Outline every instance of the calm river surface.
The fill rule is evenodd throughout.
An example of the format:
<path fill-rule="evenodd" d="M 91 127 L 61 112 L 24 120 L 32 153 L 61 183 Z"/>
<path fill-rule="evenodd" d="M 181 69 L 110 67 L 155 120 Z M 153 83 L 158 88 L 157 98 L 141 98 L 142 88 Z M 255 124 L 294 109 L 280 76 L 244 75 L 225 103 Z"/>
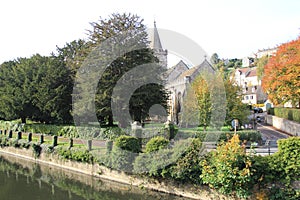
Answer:
<path fill-rule="evenodd" d="M 164 199 L 168 200 L 175 199 L 184 199 L 184 198 L 151 191 L 109 181 L 104 180 L 81 174 L 46 165 L 39 164 L 19 158 L 0 153 L 0 200 L 79 200 L 87 199 L 92 200 L 115 200 L 119 199 L 130 200 L 136 200 L 141 199 L 145 200 Z"/>

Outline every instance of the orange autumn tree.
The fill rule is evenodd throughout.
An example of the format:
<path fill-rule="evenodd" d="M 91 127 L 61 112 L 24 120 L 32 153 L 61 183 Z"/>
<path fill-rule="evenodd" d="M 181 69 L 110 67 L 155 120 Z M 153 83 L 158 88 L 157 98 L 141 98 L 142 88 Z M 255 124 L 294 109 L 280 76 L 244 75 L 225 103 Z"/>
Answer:
<path fill-rule="evenodd" d="M 271 57 L 267 64 L 265 65 L 264 70 L 264 76 L 262 80 L 262 86 L 264 90 L 268 95 L 268 98 L 276 105 L 281 105 L 287 102 L 291 102 L 293 107 L 300 106 L 300 37 L 297 39 L 279 46 L 275 56 Z"/>

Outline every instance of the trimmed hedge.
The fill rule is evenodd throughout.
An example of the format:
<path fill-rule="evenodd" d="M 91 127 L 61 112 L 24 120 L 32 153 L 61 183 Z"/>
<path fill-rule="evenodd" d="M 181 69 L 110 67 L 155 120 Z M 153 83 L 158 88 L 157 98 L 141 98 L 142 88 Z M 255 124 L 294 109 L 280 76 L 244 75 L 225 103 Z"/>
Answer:
<path fill-rule="evenodd" d="M 146 145 L 146 151 L 147 153 L 155 151 L 157 151 L 166 147 L 169 143 L 169 141 L 163 137 L 162 136 L 159 136 L 155 137 L 150 140 L 149 141 Z"/>
<path fill-rule="evenodd" d="M 115 146 L 121 148 L 123 150 L 131 151 L 132 152 L 137 153 L 141 151 L 141 147 L 138 138 L 137 138 L 130 136 L 123 135 L 119 137 L 118 137 L 115 142 Z"/>
<path fill-rule="evenodd" d="M 272 108 L 268 110 L 268 114 L 274 115 L 278 117 L 283 118 L 300 123 L 300 109 L 290 108 L 283 108 L 275 107 L 277 108 Z"/>

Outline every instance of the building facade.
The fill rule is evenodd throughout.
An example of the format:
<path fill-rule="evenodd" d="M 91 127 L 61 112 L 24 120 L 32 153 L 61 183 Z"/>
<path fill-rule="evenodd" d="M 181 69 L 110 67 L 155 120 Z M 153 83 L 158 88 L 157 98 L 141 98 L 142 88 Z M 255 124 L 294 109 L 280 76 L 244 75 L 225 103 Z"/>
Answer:
<path fill-rule="evenodd" d="M 263 103 L 267 100 L 267 96 L 263 93 L 261 85 L 261 80 L 258 79 L 257 73 L 257 69 L 258 68 L 255 67 L 251 68 L 244 68 L 236 69 L 233 77 L 235 81 L 236 84 L 242 88 L 242 94 L 243 96 L 242 101 L 243 103 L 252 105 L 254 104 Z"/>
<path fill-rule="evenodd" d="M 169 113 L 168 120 L 180 125 L 181 121 L 181 116 L 183 112 L 183 100 L 186 95 L 188 87 L 193 81 L 200 73 L 204 69 L 214 70 L 211 64 L 205 59 L 200 65 L 189 68 L 185 62 L 181 60 L 174 66 L 170 68 L 168 68 L 164 77 L 166 81 L 166 89 L 170 92 L 169 105 Z M 152 48 L 161 65 L 162 66 L 167 68 L 167 60 L 168 50 L 163 49 L 155 21 L 154 26 L 153 34 L 151 39 L 150 48 Z"/>

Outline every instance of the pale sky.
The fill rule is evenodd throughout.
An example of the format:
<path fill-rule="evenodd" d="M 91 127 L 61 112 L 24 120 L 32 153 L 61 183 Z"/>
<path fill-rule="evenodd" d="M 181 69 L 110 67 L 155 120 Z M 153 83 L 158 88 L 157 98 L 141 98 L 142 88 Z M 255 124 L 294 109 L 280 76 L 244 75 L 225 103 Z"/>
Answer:
<path fill-rule="evenodd" d="M 99 17 L 107 18 L 110 14 L 128 12 L 136 14 L 143 18 L 147 27 L 152 28 L 154 19 L 157 23 L 157 27 L 178 32 L 193 40 L 198 44 L 210 55 L 215 52 L 222 58 L 241 58 L 249 55 L 259 49 L 270 48 L 298 37 L 300 33 L 300 0 L 197 0 L 173 1 L 163 0 L 153 0 L 149 1 L 135 0 L 86 0 L 82 1 L 70 0 L 10 0 L 0 2 L 0 25 L 1 29 L 0 38 L 0 63 L 19 57 L 29 57 L 36 53 L 47 55 L 56 50 L 56 45 L 62 47 L 66 43 L 77 39 L 86 37 L 87 30 L 91 28 L 89 23 L 98 21 Z"/>

